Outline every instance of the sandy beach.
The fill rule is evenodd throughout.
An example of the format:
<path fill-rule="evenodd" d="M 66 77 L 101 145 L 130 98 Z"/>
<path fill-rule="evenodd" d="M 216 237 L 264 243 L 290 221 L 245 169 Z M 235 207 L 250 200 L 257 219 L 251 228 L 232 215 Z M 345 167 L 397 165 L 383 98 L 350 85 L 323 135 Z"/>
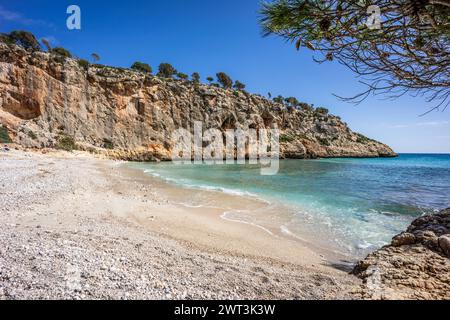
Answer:
<path fill-rule="evenodd" d="M 200 192 L 175 187 L 146 176 L 140 171 L 124 167 L 123 163 L 100 159 L 84 153 L 66 153 L 53 151 L 46 154 L 13 150 L 0 153 L 0 243 L 0 299 L 276 299 L 351 299 L 353 288 L 358 286 L 359 280 L 338 268 L 339 261 L 329 260 L 321 251 L 301 242 L 275 235 L 257 226 L 222 219 L 223 211 L 212 207 L 191 208 L 175 203 L 174 199 L 186 197 L 186 192 Z M 255 200 L 217 193 L 210 196 L 244 207 L 261 205 Z"/>

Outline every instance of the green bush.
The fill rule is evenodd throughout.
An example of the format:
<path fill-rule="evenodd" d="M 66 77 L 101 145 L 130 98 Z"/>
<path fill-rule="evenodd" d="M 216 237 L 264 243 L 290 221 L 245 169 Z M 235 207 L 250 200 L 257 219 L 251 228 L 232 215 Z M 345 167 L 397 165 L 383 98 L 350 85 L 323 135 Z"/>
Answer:
<path fill-rule="evenodd" d="M 110 150 L 114 149 L 114 143 L 110 140 L 106 138 L 104 139 L 103 140 L 103 147 L 106 149 L 110 149 Z"/>
<path fill-rule="evenodd" d="M 136 71 L 144 73 L 149 73 L 150 75 L 153 71 L 150 65 L 146 63 L 144 63 L 137 61 L 131 67 L 131 69 Z"/>
<path fill-rule="evenodd" d="M 286 104 L 290 107 L 293 108 L 297 108 L 300 104 L 300 103 L 297 98 L 293 97 L 289 97 L 285 99 Z"/>
<path fill-rule="evenodd" d="M 330 143 L 327 139 L 323 138 L 318 138 L 319 143 L 322 145 L 326 146 L 330 146 Z"/>
<path fill-rule="evenodd" d="M 318 108 L 314 111 L 318 114 L 327 115 L 329 114 L 329 110 L 326 108 L 320 107 Z"/>
<path fill-rule="evenodd" d="M 12 141 L 8 133 L 8 131 L 5 127 L 1 126 L 0 129 L 0 143 L 11 143 Z"/>
<path fill-rule="evenodd" d="M 200 84 L 200 78 L 201 78 L 199 73 L 197 72 L 193 72 L 195 73 L 192 73 L 191 77 L 193 82 L 198 84 L 199 82 Z"/>
<path fill-rule="evenodd" d="M 220 72 L 216 74 L 218 82 L 222 85 L 223 88 L 227 89 L 232 88 L 233 84 L 233 80 L 225 73 L 224 72 Z"/>
<path fill-rule="evenodd" d="M 14 31 L 9 34 L 5 34 L 2 36 L 9 38 L 7 42 L 16 44 L 22 47 L 27 50 L 38 51 L 42 48 L 41 47 L 38 41 L 32 33 L 25 31 Z"/>
<path fill-rule="evenodd" d="M 357 142 L 361 144 L 367 144 L 374 141 L 374 140 L 371 139 L 361 134 L 357 133 Z"/>
<path fill-rule="evenodd" d="M 33 139 L 31 140 L 36 140 L 37 138 L 37 136 L 33 131 L 29 130 L 27 134 L 29 138 Z"/>
<path fill-rule="evenodd" d="M 299 105 L 300 108 L 305 111 L 310 112 L 314 111 L 314 107 L 311 105 L 307 103 L 300 102 Z"/>
<path fill-rule="evenodd" d="M 71 58 L 72 56 L 72 55 L 67 49 L 60 47 L 56 47 L 52 49 L 51 48 L 51 53 L 53 54 L 67 58 Z"/>
<path fill-rule="evenodd" d="M 241 91 L 245 89 L 246 87 L 246 85 L 237 80 L 236 79 L 234 86 L 235 89 Z"/>
<path fill-rule="evenodd" d="M 10 38 L 9 34 L 3 33 L 1 33 L 0 36 L 0 42 L 2 42 L 6 44 L 11 45 L 15 44 L 15 42 Z"/>
<path fill-rule="evenodd" d="M 81 60 L 78 60 L 78 64 L 80 67 L 81 68 L 86 71 L 89 69 L 89 65 L 90 65 L 88 61 L 83 59 L 79 59 Z"/>
<path fill-rule="evenodd" d="M 177 77 L 181 80 L 186 80 L 190 77 L 188 75 L 181 72 L 180 71 L 177 75 Z"/>
<path fill-rule="evenodd" d="M 173 76 L 177 74 L 177 71 L 171 64 L 167 63 L 161 63 L 159 66 L 157 76 L 165 78 L 173 78 Z"/>
<path fill-rule="evenodd" d="M 276 103 L 284 104 L 284 100 L 285 100 L 283 96 L 279 95 L 278 96 L 273 98 L 273 101 Z"/>
<path fill-rule="evenodd" d="M 56 143 L 56 149 L 62 150 L 69 151 L 69 152 L 77 149 L 76 143 L 75 142 L 73 138 L 64 134 L 63 134 L 58 137 L 57 145 Z"/>
<path fill-rule="evenodd" d="M 290 136 L 283 134 L 281 134 L 279 139 L 280 143 L 288 143 L 294 141 L 294 138 Z"/>

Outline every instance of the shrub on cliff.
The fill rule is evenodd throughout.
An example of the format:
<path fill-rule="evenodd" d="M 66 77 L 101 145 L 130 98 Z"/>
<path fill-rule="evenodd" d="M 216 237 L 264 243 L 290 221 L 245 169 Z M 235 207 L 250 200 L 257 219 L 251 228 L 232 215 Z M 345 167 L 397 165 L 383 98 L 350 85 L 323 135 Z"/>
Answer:
<path fill-rule="evenodd" d="M 292 108 L 296 108 L 298 107 L 300 103 L 297 99 L 298 98 L 293 97 L 289 97 L 285 99 L 286 104 L 287 102 L 288 107 Z"/>
<path fill-rule="evenodd" d="M 27 132 L 27 136 L 33 140 L 37 140 L 38 137 L 37 136 L 32 130 L 30 130 Z"/>
<path fill-rule="evenodd" d="M 51 48 L 51 53 L 65 58 L 71 58 L 72 56 L 72 54 L 66 49 L 62 47 L 56 47 L 52 49 Z"/>
<path fill-rule="evenodd" d="M 246 85 L 237 80 L 236 79 L 234 86 L 235 89 L 238 90 L 242 91 L 243 90 L 246 88 Z"/>
<path fill-rule="evenodd" d="M 149 73 L 150 75 L 153 71 L 150 65 L 146 63 L 138 62 L 137 60 L 131 67 L 131 69 L 136 71 L 144 73 Z"/>
<path fill-rule="evenodd" d="M 326 108 L 320 107 L 318 108 L 314 111 L 318 114 L 324 115 L 328 115 L 329 114 L 329 110 Z"/>
<path fill-rule="evenodd" d="M 93 53 L 92 52 L 91 57 L 94 63 L 97 63 L 101 59 L 99 55 L 95 53 Z"/>
<path fill-rule="evenodd" d="M 4 127 L 0 126 L 0 143 L 11 143 L 12 141 L 8 133 L 8 130 Z"/>
<path fill-rule="evenodd" d="M 44 45 L 48 52 L 50 52 L 52 48 L 48 40 L 44 38 L 42 39 L 41 40 L 42 44 Z"/>
<path fill-rule="evenodd" d="M 273 98 L 273 101 L 276 103 L 284 104 L 284 100 L 285 100 L 283 96 L 279 95 L 278 96 Z"/>
<path fill-rule="evenodd" d="M 216 74 L 218 82 L 222 85 L 223 88 L 228 89 L 232 88 L 233 84 L 233 80 L 225 73 L 224 72 L 220 72 Z"/>
<path fill-rule="evenodd" d="M 114 149 L 114 143 L 110 140 L 106 138 L 104 139 L 103 140 L 103 146 L 105 149 L 109 149 L 110 150 Z"/>
<path fill-rule="evenodd" d="M 174 75 L 177 74 L 177 71 L 171 64 L 167 63 L 161 63 L 159 66 L 157 76 L 165 78 L 173 78 Z"/>
<path fill-rule="evenodd" d="M 81 68 L 86 71 L 89 69 L 89 62 L 87 60 L 81 59 L 79 61 L 78 59 L 78 64 L 80 67 Z"/>
<path fill-rule="evenodd" d="M 303 110 L 308 112 L 312 112 L 314 110 L 313 106 L 303 102 L 300 102 L 299 105 L 299 107 Z"/>
<path fill-rule="evenodd" d="M 205 79 L 211 84 L 214 80 L 214 78 L 210 76 Z"/>
<path fill-rule="evenodd" d="M 6 38 L 8 43 L 13 43 L 18 45 L 22 47 L 27 50 L 36 51 L 42 50 L 41 49 L 41 47 L 38 41 L 32 33 L 25 31 L 13 31 L 9 34 L 5 34 L 2 36 Z"/>
<path fill-rule="evenodd" d="M 199 73 L 197 72 L 193 72 L 195 73 L 192 73 L 191 77 L 193 82 L 197 84 L 200 83 L 200 78 L 201 78 Z"/>
<path fill-rule="evenodd" d="M 187 80 L 189 78 L 188 75 L 181 72 L 180 71 L 177 75 L 177 77 L 181 80 Z"/>
<path fill-rule="evenodd" d="M 375 142 L 375 141 L 361 134 L 357 133 L 357 143 L 363 144 L 367 144 L 371 142 Z"/>
<path fill-rule="evenodd" d="M 62 150 L 69 151 L 69 152 L 77 149 L 76 143 L 75 142 L 73 138 L 67 135 L 63 134 L 61 134 L 58 138 L 56 146 L 55 145 L 56 149 Z"/>
<path fill-rule="evenodd" d="M 280 134 L 279 141 L 281 143 L 289 143 L 294 141 L 295 139 L 291 136 L 287 136 L 289 135 L 282 134 L 281 136 Z"/>

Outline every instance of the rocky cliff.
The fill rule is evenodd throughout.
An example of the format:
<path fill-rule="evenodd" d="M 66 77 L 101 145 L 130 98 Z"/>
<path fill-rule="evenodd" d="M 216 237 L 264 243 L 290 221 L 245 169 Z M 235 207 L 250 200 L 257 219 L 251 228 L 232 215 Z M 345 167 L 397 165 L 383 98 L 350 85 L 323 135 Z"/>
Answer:
<path fill-rule="evenodd" d="M 438 214 L 425 216 L 414 221 L 406 232 L 394 237 L 392 244 L 381 249 L 371 254 L 356 266 L 354 273 L 365 281 L 359 293 L 363 298 L 378 299 L 450 299 L 450 208 Z"/>
<path fill-rule="evenodd" d="M 181 127 L 191 129 L 194 121 L 201 121 L 205 128 L 217 128 L 222 130 L 236 128 L 279 128 L 281 132 L 281 151 L 283 157 L 293 158 L 342 157 L 387 157 L 396 155 L 389 147 L 353 132 L 338 117 L 315 111 L 289 110 L 284 106 L 259 96 L 240 91 L 226 90 L 212 86 L 171 79 L 162 79 L 125 69 L 102 66 L 85 65 L 76 60 L 42 52 L 29 52 L 18 46 L 0 43 L 0 121 L 14 142 L 25 147 L 36 148 L 54 147 L 62 144 L 76 144 L 78 148 L 95 152 L 103 152 L 112 157 L 129 160 L 166 160 L 170 158 L 171 148 L 170 138 L 173 131 Z"/>

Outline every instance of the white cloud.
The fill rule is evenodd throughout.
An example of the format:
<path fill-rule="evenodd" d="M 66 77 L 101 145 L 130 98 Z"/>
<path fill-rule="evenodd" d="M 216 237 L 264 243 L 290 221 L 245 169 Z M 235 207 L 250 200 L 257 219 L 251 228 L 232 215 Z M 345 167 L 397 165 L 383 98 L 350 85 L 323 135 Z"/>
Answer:
<path fill-rule="evenodd" d="M 450 121 L 431 121 L 427 122 L 423 122 L 408 124 L 400 124 L 388 125 L 389 128 L 399 129 L 403 128 L 422 127 L 440 127 L 450 125 Z"/>
<path fill-rule="evenodd" d="M 419 126 L 431 126 L 435 127 L 438 126 L 444 126 L 450 124 L 450 121 L 433 121 L 429 122 L 423 122 L 416 124 Z"/>
<path fill-rule="evenodd" d="M 18 12 L 8 10 L 0 5 L 0 21 L 2 20 L 12 22 L 14 22 L 25 25 L 37 25 L 52 26 L 52 24 L 44 21 L 42 20 L 37 20 L 28 18 Z"/>

